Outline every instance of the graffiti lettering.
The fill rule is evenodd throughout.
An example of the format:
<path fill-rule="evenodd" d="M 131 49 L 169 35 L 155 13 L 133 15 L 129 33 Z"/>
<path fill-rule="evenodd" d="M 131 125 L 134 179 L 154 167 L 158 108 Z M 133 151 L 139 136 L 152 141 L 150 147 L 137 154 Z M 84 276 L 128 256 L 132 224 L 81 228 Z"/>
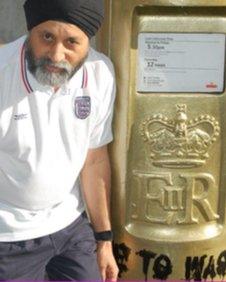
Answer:
<path fill-rule="evenodd" d="M 210 256 L 207 263 L 206 264 L 207 255 L 203 255 L 200 257 L 197 256 L 193 257 L 187 257 L 185 263 L 185 279 L 188 280 L 201 281 L 202 279 L 207 280 L 211 279 L 212 280 L 218 275 L 222 277 L 223 279 L 226 274 L 226 251 L 222 251 L 224 252 L 221 252 L 217 260 L 216 266 L 215 263 L 214 256 Z"/>
<path fill-rule="evenodd" d="M 204 269 L 203 277 L 206 281 L 208 277 L 210 277 L 212 281 L 213 279 L 216 275 L 214 261 L 214 257 L 212 256 L 210 256 L 208 265 L 207 266 L 205 270 Z"/>
<path fill-rule="evenodd" d="M 159 255 L 161 256 L 157 257 L 154 263 L 153 269 L 154 273 L 153 278 L 157 279 L 166 280 L 168 277 L 172 272 L 172 264 L 169 258 L 165 255 Z"/>
<path fill-rule="evenodd" d="M 184 267 L 185 265 L 185 281 L 212 281 L 218 276 L 223 281 L 226 274 L 226 250 L 223 250 L 216 259 L 213 255 L 209 256 L 206 254 L 199 256 L 190 256 L 186 257 Z M 173 267 L 171 259 L 165 254 L 158 254 L 150 250 L 143 249 L 134 253 L 142 258 L 142 271 L 144 275 L 145 281 L 152 279 L 163 280 L 167 280 L 173 271 Z M 114 243 L 113 246 L 114 253 L 119 269 L 119 277 L 122 277 L 122 273 L 129 271 L 127 266 L 127 262 L 129 262 L 129 258 L 133 251 L 124 243 L 118 244 Z"/>
<path fill-rule="evenodd" d="M 172 264 L 170 260 L 167 256 L 162 254 L 160 255 L 155 259 L 155 258 L 157 254 L 151 251 L 148 251 L 144 249 L 136 253 L 138 255 L 142 257 L 143 259 L 143 272 L 145 276 L 145 281 L 148 281 L 148 272 L 151 260 L 153 259 L 154 260 L 153 271 L 153 277 L 151 278 L 157 279 L 166 280 L 168 277 L 172 272 Z"/>
<path fill-rule="evenodd" d="M 223 279 L 226 274 L 226 250 L 224 250 L 219 256 L 217 262 L 217 272 Z"/>
<path fill-rule="evenodd" d="M 200 259 L 198 256 L 194 257 L 187 257 L 185 264 L 186 274 L 185 273 L 186 280 L 194 279 L 196 281 L 200 281 L 201 279 L 204 265 L 204 261 L 207 256 L 208 255 L 203 255 Z"/>
<path fill-rule="evenodd" d="M 148 279 L 148 271 L 151 259 L 154 258 L 155 258 L 156 255 L 157 254 L 151 251 L 147 251 L 144 249 L 136 253 L 138 255 L 142 257 L 143 259 L 143 272 L 145 276 L 145 281 L 149 280 Z"/>
<path fill-rule="evenodd" d="M 114 254 L 119 270 L 119 275 L 118 273 L 119 278 L 120 278 L 123 272 L 127 272 L 128 270 L 128 266 L 127 268 L 126 262 L 128 261 L 130 253 L 131 253 L 131 249 L 124 243 L 119 244 L 115 243 L 113 245 L 113 250 Z"/>

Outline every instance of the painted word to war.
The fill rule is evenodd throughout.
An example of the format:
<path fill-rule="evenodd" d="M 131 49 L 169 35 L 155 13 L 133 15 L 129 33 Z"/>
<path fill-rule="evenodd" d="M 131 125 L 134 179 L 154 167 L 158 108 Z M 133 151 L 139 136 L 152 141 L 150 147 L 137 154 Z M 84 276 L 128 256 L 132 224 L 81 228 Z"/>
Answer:
<path fill-rule="evenodd" d="M 215 278 L 219 278 L 223 281 L 226 274 L 226 250 L 224 250 L 216 257 L 212 256 L 214 255 L 209 256 L 205 254 L 198 256 L 186 256 L 184 263 L 184 279 L 187 281 L 201 281 L 212 280 Z M 135 255 L 139 256 L 142 260 L 142 272 L 144 275 L 145 282 L 151 279 L 156 279 L 165 280 L 170 279 L 171 274 L 173 274 L 174 268 L 170 257 L 165 254 L 158 254 L 150 250 L 141 249 L 143 250 L 136 251 Z M 118 264 L 119 268 L 120 277 L 123 277 L 123 273 L 130 271 L 129 266 L 129 260 L 133 258 L 131 258 L 133 250 L 124 243 L 118 244 L 114 243 L 114 252 L 116 260 Z"/>
<path fill-rule="evenodd" d="M 205 255 L 190 257 L 191 256 L 186 257 L 185 264 L 184 263 L 185 269 L 185 280 L 187 281 L 192 280 L 196 281 L 209 280 L 213 280 L 216 276 L 220 276 L 223 279 L 226 274 L 226 249 L 219 254 L 217 260 L 213 255 L 209 256 Z M 153 270 L 152 278 L 156 279 L 167 280 L 173 271 L 173 267 L 172 263 L 170 259 L 167 255 L 162 254 L 158 255 L 151 251 L 144 250 L 144 249 L 136 253 L 136 254 L 142 257 L 143 263 L 142 269 L 145 277 L 145 281 L 149 280 L 152 277 L 147 277 L 151 266 Z"/>

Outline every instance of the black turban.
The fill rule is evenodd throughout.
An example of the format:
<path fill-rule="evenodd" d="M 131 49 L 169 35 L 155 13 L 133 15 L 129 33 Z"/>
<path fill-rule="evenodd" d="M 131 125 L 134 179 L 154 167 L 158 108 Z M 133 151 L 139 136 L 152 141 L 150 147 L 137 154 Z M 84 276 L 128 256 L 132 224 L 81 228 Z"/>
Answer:
<path fill-rule="evenodd" d="M 28 30 L 30 30 L 37 25 L 43 22 L 50 20 L 57 20 L 67 22 L 75 25 L 85 32 L 89 38 L 95 35 L 100 27 L 104 17 L 104 5 L 103 0 L 26 0 L 24 7 Z"/>

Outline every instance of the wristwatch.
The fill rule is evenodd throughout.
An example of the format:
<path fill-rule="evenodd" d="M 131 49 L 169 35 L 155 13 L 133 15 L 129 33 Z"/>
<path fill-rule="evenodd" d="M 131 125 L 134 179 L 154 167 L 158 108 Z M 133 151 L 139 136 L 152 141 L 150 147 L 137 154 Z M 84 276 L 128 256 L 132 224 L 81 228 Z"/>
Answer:
<path fill-rule="evenodd" d="M 94 236 L 96 241 L 112 241 L 113 239 L 113 232 L 110 230 L 106 231 L 98 232 L 94 232 Z"/>

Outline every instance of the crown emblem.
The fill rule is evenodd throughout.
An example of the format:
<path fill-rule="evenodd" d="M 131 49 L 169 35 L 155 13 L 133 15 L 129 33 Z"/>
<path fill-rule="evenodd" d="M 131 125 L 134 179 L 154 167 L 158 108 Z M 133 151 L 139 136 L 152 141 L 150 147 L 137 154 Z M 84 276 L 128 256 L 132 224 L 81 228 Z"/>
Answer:
<path fill-rule="evenodd" d="M 188 168 L 203 165 L 209 156 L 208 152 L 210 147 L 217 139 L 220 133 L 220 129 L 218 121 L 213 117 L 209 115 L 201 115 L 191 120 L 188 120 L 187 113 L 187 108 L 185 104 L 176 105 L 177 110 L 175 118 L 171 120 L 161 114 L 157 114 L 150 117 L 143 121 L 140 127 L 141 134 L 144 140 L 147 144 L 150 152 L 150 156 L 155 166 L 175 168 Z"/>

